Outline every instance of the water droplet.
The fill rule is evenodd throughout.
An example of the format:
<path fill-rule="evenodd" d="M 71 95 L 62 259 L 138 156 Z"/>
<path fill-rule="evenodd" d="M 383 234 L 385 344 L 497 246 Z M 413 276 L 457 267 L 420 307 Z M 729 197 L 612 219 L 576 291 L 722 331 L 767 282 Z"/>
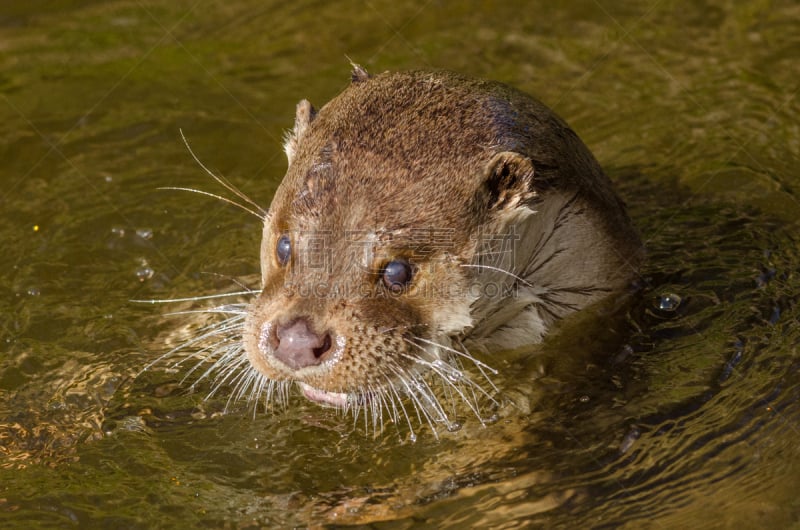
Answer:
<path fill-rule="evenodd" d="M 628 432 L 624 437 L 621 443 L 618 451 L 622 454 L 626 453 L 634 444 L 638 440 L 641 435 L 641 430 L 635 426 L 631 426 Z"/>
<path fill-rule="evenodd" d="M 673 293 L 667 293 L 669 294 L 664 294 L 659 297 L 656 303 L 657 308 L 662 311 L 669 312 L 674 312 L 678 308 L 682 301 L 681 297 Z"/>
<path fill-rule="evenodd" d="M 463 426 L 461 422 L 455 421 L 451 422 L 447 425 L 447 430 L 450 432 L 456 432 L 460 430 L 461 430 L 462 426 Z"/>
<path fill-rule="evenodd" d="M 417 437 L 416 434 L 412 433 L 409 436 L 410 441 L 413 443 L 417 441 Z"/>
<path fill-rule="evenodd" d="M 460 381 L 464 378 L 463 372 L 456 370 L 451 367 L 450 368 L 446 374 L 448 379 L 452 382 L 456 383 Z"/>
<path fill-rule="evenodd" d="M 464 373 L 442 360 L 438 359 L 432 362 L 433 368 L 446 376 L 449 381 L 453 382 L 460 382 L 464 377 Z"/>
<path fill-rule="evenodd" d="M 580 396 L 579 401 L 582 403 L 588 403 L 590 400 L 589 396 L 585 395 L 581 395 L 583 396 Z"/>
<path fill-rule="evenodd" d="M 145 266 L 136 270 L 136 276 L 139 281 L 142 282 L 146 281 L 152 278 L 154 274 L 154 270 L 149 267 Z"/>
<path fill-rule="evenodd" d="M 624 344 L 620 349 L 616 356 L 612 359 L 612 364 L 617 364 L 621 363 L 631 355 L 634 353 L 633 347 L 628 344 Z"/>
<path fill-rule="evenodd" d="M 41 293 L 39 288 L 37 287 L 31 287 L 27 289 L 27 294 L 30 296 L 39 296 Z"/>
<path fill-rule="evenodd" d="M 125 229 L 122 227 L 116 226 L 111 228 L 111 233 L 116 236 L 122 239 L 125 235 Z"/>
<path fill-rule="evenodd" d="M 136 235 L 141 238 L 147 240 L 151 239 L 153 236 L 153 230 L 148 228 L 140 228 L 136 230 Z"/>

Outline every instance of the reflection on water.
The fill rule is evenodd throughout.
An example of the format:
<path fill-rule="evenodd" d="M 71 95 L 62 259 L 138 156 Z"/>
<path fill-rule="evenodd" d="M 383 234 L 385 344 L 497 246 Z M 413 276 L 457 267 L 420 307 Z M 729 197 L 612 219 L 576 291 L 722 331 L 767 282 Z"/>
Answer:
<path fill-rule="evenodd" d="M 0 7 L 0 180 L 0 233 L 6 249 L 0 257 L 0 520 L 4 525 L 209 526 L 274 526 L 401 521 L 441 526 L 643 527 L 784 527 L 797 520 L 799 419 L 798 323 L 797 163 L 800 156 L 796 69 L 800 7 L 757 3 L 673 5 L 491 2 L 478 5 L 408 4 L 377 1 L 357 6 L 239 1 L 221 4 L 195 3 L 60 2 L 45 14 L 28 5 Z M 463 429 L 436 440 L 423 430 L 413 444 L 399 427 L 374 436 L 345 418 L 296 398 L 286 410 L 264 414 L 239 402 L 225 415 L 226 396 L 203 402 L 203 391 L 187 395 L 180 375 L 158 370 L 133 378 L 147 363 L 194 332 L 197 321 L 164 313 L 187 307 L 132 304 L 131 299 L 170 298 L 237 290 L 257 274 L 258 220 L 200 196 L 156 189 L 174 185 L 216 191 L 181 143 L 179 127 L 203 161 L 265 205 L 285 169 L 279 141 L 301 96 L 321 104 L 347 83 L 347 56 L 376 71 L 391 68 L 443 67 L 512 83 L 549 103 L 575 127 L 615 179 L 648 246 L 639 292 L 622 313 L 582 314 L 545 344 L 495 362 L 502 391 L 495 421 L 483 429 L 466 414 Z"/>

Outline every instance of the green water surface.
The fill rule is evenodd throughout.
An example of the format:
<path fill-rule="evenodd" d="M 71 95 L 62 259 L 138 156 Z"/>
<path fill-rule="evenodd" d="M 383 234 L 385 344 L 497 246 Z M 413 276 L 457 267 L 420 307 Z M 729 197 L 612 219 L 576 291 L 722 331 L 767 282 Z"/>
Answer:
<path fill-rule="evenodd" d="M 154 1 L 32 1 L 0 4 L 0 368 L 0 525 L 4 528 L 242 528 L 371 524 L 375 527 L 710 528 L 787 528 L 800 525 L 800 329 L 798 325 L 800 106 L 800 5 L 794 2 L 681 2 L 667 1 L 473 2 Z M 423 425 L 413 443 L 404 428 L 391 426 L 379 433 L 295 396 L 287 410 L 263 411 L 238 402 L 226 409 L 226 394 L 204 402 L 206 388 L 190 394 L 178 373 L 141 368 L 192 334 L 192 316 L 167 314 L 187 307 L 132 303 L 136 299 L 170 299 L 239 290 L 238 281 L 257 288 L 260 219 L 208 197 L 158 188 L 183 186 L 225 194 L 189 156 L 179 130 L 205 164 L 266 207 L 286 168 L 281 141 L 301 97 L 320 106 L 348 84 L 350 59 L 375 72 L 391 69 L 443 68 L 502 81 L 536 95 L 571 123 L 616 182 L 649 253 L 637 296 L 623 314 L 574 323 L 543 346 L 497 360 L 500 409 L 486 428 L 466 415 L 461 431 L 434 436 Z"/>

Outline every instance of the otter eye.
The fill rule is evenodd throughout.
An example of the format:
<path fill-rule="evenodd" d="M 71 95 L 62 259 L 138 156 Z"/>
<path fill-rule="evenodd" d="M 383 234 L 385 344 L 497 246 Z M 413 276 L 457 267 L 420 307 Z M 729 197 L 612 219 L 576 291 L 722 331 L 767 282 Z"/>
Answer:
<path fill-rule="evenodd" d="M 393 260 L 384 267 L 382 273 L 382 280 L 385 286 L 392 292 L 397 293 L 401 291 L 411 280 L 413 273 L 413 269 L 411 264 L 404 260 Z"/>
<path fill-rule="evenodd" d="M 291 256 L 291 242 L 290 238 L 287 234 L 283 234 L 278 240 L 276 246 L 276 254 L 278 261 L 281 266 L 284 266 L 288 263 Z"/>

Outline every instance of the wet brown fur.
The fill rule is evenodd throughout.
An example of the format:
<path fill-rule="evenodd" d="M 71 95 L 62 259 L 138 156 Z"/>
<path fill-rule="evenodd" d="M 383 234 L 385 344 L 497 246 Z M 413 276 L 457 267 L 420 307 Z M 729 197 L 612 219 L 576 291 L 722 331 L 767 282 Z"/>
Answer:
<path fill-rule="evenodd" d="M 317 112 L 306 100 L 298 105 L 296 122 L 286 141 L 289 169 L 274 198 L 266 220 L 261 251 L 263 292 L 249 307 L 243 340 L 252 366 L 269 379 L 296 379 L 324 391 L 363 395 L 385 388 L 404 374 L 424 371 L 413 359 L 447 359 L 447 348 L 473 341 L 476 347 L 491 348 L 494 337 L 501 348 L 537 341 L 554 321 L 627 285 L 641 256 L 639 240 L 610 182 L 584 144 L 564 122 L 536 100 L 502 84 L 471 79 L 447 72 L 384 73 L 373 77 L 356 66 L 351 86 Z M 344 339 L 345 346 L 339 357 L 315 367 L 292 370 L 258 347 L 263 323 L 284 323 L 299 317 L 307 319 L 315 332 Z M 502 233 L 516 223 L 528 249 L 524 263 L 504 264 L 520 279 L 474 267 L 479 258 L 478 233 Z M 380 281 L 380 269 L 390 260 L 400 257 L 410 260 L 416 268 L 412 286 L 421 295 L 388 293 Z M 463 293 L 482 281 L 498 281 L 531 291 L 523 301 L 475 299 Z M 281 268 L 274 250 L 281 234 L 292 234 L 293 254 L 289 265 Z M 325 266 L 311 267 L 305 262 L 314 244 L 324 250 L 316 258 Z M 446 245 L 433 243 L 428 235 L 442 229 L 448 234 Z M 542 323 L 526 336 L 526 317 Z M 445 286 L 454 296 L 424 296 Z M 443 348 L 421 343 L 417 338 L 434 341 Z M 362 240 L 348 242 L 347 233 Z M 300 292 L 313 285 L 314 293 Z"/>

